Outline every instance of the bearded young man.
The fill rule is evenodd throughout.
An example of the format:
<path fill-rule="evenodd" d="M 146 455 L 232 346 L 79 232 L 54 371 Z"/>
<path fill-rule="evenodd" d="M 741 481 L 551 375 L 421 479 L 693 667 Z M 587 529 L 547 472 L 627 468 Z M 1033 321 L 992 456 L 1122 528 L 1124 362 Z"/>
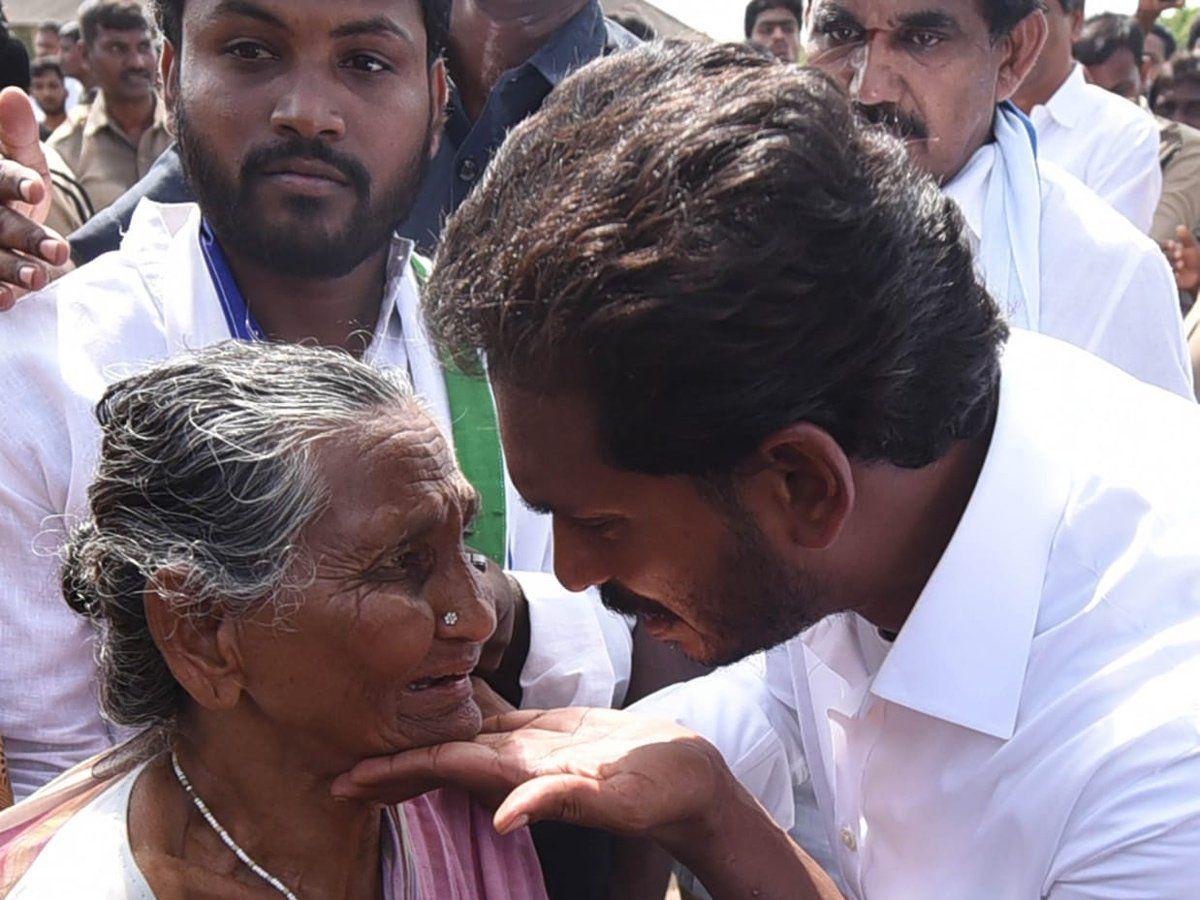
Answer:
<path fill-rule="evenodd" d="M 619 702 L 625 676 L 616 667 L 628 659 L 629 633 L 624 621 L 565 591 L 547 574 L 549 523 L 524 510 L 506 484 L 490 398 L 483 383 L 444 375 L 419 322 L 417 260 L 392 228 L 411 205 L 435 142 L 447 94 L 443 61 L 447 5 L 430 0 L 362 0 L 333 4 L 319 0 L 162 0 L 158 10 L 165 36 L 163 75 L 198 204 L 165 206 L 148 202 L 140 208 L 121 248 L 26 299 L 1 322 L 0 380 L 7 388 L 0 399 L 2 507 L 0 725 L 18 798 L 113 742 L 96 702 L 91 641 L 65 608 L 55 582 L 56 560 L 38 534 L 81 509 L 99 447 L 91 410 L 108 383 L 148 362 L 230 338 L 306 342 L 344 349 L 378 366 L 406 370 L 485 501 L 471 541 L 492 558 L 518 571 L 519 584 L 490 563 L 483 578 L 507 630 L 533 651 L 510 671 L 498 655 L 486 654 L 484 668 L 533 705 Z M 626 651 L 615 661 L 583 651 L 604 643 L 605 633 Z"/>
<path fill-rule="evenodd" d="M 431 332 L 464 364 L 487 358 L 512 478 L 528 503 L 554 514 L 556 574 L 571 588 L 599 585 L 613 606 L 640 615 L 661 638 L 712 664 L 756 657 L 653 698 L 640 708 L 696 724 L 721 751 L 677 724 L 610 710 L 527 711 L 493 720 L 477 740 L 365 763 L 333 786 L 347 796 L 397 797 L 444 779 L 503 799 L 495 818 L 502 831 L 549 816 L 652 837 L 690 867 L 716 898 L 828 897 L 831 887 L 732 776 L 744 779 L 770 811 L 787 811 L 794 777 L 810 776 L 840 873 L 854 897 L 1176 898 L 1194 890 L 1200 828 L 1200 483 L 1193 474 L 1200 410 L 1063 342 L 1007 328 L 996 304 L 976 281 L 962 217 L 884 132 L 859 127 L 842 93 L 820 74 L 781 67 L 748 48 L 653 45 L 593 65 L 568 81 L 503 147 L 486 180 L 449 223 L 426 299 Z"/>
<path fill-rule="evenodd" d="M 936 177 L 964 214 L 980 274 L 1012 324 L 1058 337 L 1101 356 L 1142 380 L 1190 397 L 1190 377 L 1173 279 L 1158 247 L 1066 172 L 1047 160 L 1030 125 L 1009 102 L 1037 61 L 1048 28 L 1035 0 L 813 0 L 806 12 L 805 46 L 810 64 L 830 75 L 849 92 L 867 119 L 886 125 L 906 141 L 912 162 Z"/>

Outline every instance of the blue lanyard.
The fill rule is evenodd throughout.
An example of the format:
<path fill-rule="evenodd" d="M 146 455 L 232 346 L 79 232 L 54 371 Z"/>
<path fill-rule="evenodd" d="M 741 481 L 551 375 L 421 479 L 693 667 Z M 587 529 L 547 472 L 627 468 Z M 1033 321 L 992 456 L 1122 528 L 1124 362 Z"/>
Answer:
<path fill-rule="evenodd" d="M 231 270 L 226 256 L 207 222 L 202 220 L 200 238 L 201 250 L 220 303 L 231 337 L 244 341 L 266 341 L 267 337 L 248 308 Z"/>

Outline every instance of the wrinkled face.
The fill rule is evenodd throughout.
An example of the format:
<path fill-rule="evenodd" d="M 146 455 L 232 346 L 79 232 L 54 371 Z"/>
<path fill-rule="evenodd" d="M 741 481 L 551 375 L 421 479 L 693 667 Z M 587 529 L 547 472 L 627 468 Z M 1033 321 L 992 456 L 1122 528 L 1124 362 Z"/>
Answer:
<path fill-rule="evenodd" d="M 1142 86 L 1140 69 L 1131 52 L 1125 48 L 1120 48 L 1105 61 L 1097 65 L 1085 67 L 1085 74 L 1089 82 L 1125 98 L 1136 102 L 1142 91 Z"/>
<path fill-rule="evenodd" d="M 789 639 L 832 610 L 815 581 L 778 560 L 752 517 L 734 502 L 712 496 L 688 476 L 653 476 L 617 470 L 598 455 L 594 415 L 585 400 L 573 395 L 548 398 L 502 384 L 494 384 L 506 458 L 514 483 L 530 507 L 553 515 L 556 576 L 566 587 L 578 591 L 597 584 L 607 605 L 622 612 L 637 615 L 650 633 L 692 658 L 711 665 L 725 664 Z"/>
<path fill-rule="evenodd" d="M 55 72 L 47 72 L 32 78 L 31 85 L 31 94 L 45 113 L 51 116 L 58 116 L 63 113 L 67 95 L 65 85 Z"/>
<path fill-rule="evenodd" d="M 35 57 L 58 56 L 61 52 L 61 46 L 59 37 L 57 31 L 45 30 L 39 30 L 35 36 L 34 41 Z"/>
<path fill-rule="evenodd" d="M 785 62 L 796 62 L 799 55 L 799 39 L 800 25 L 791 11 L 783 8 L 765 10 L 756 19 L 751 33 L 750 40 L 769 51 L 777 58 Z"/>
<path fill-rule="evenodd" d="M 267 609 L 240 630 L 246 696 L 283 731 L 314 748 L 334 765 L 438 742 L 469 739 L 479 731 L 480 715 L 468 677 L 496 623 L 462 543 L 476 504 L 475 494 L 457 469 L 441 433 L 426 414 L 416 409 L 403 413 L 386 413 L 361 431 L 347 431 L 318 446 L 316 457 L 331 496 L 330 506 L 302 535 L 303 551 L 296 570 L 303 583 L 296 610 L 278 624 Z M 442 619 L 447 612 L 457 612 L 458 622 L 448 627 Z"/>
<path fill-rule="evenodd" d="M 222 243 L 271 270 L 300 277 L 339 278 L 388 245 L 395 226 L 410 207 L 431 149 L 445 88 L 441 63 L 428 67 L 423 16 L 418 0 L 357 0 L 335 3 L 324 0 L 256 0 L 234 4 L 213 0 L 197 0 L 184 5 L 182 52 L 171 56 L 167 78 L 185 164 L 202 207 Z"/>
<path fill-rule="evenodd" d="M 1162 91 L 1156 98 L 1154 110 L 1158 115 L 1177 121 L 1195 128 L 1200 128 L 1200 82 L 1180 81 Z"/>
<path fill-rule="evenodd" d="M 150 96 L 154 89 L 157 58 L 149 33 L 146 29 L 118 30 L 100 28 L 94 44 L 86 47 L 87 62 L 97 85 L 109 98 L 127 102 L 141 100 Z"/>
<path fill-rule="evenodd" d="M 989 137 L 996 104 L 1007 97 L 999 82 L 1007 41 L 993 42 L 977 0 L 813 0 L 806 14 L 805 46 L 810 64 L 828 73 L 850 93 L 869 120 L 885 124 L 907 141 L 912 162 L 944 182 L 952 178 Z"/>

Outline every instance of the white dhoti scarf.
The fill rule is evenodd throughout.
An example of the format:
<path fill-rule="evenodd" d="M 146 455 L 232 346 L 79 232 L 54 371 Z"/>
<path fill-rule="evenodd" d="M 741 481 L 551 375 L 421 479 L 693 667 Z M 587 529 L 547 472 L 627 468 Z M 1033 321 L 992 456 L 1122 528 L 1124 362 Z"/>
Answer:
<path fill-rule="evenodd" d="M 1026 119 L 1010 103 L 998 106 L 994 122 L 993 164 L 987 178 L 979 247 L 976 262 L 987 289 L 1004 311 L 1010 324 L 1035 331 L 1040 327 L 1040 274 L 1041 184 L 1036 155 L 1034 132 Z"/>

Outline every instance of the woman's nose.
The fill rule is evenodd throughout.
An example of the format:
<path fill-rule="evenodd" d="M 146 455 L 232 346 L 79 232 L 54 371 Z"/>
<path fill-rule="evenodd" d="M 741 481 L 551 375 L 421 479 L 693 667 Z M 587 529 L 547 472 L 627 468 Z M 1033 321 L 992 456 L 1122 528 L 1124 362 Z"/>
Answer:
<path fill-rule="evenodd" d="M 436 631 L 438 637 L 448 640 L 458 640 L 483 643 L 492 635 L 496 626 L 496 607 L 499 599 L 493 595 L 498 590 L 508 588 L 507 578 L 500 571 L 498 579 L 487 578 L 477 567 L 471 558 L 474 554 L 469 553 L 460 569 L 458 575 L 449 582 L 439 602 L 435 603 Z"/>

